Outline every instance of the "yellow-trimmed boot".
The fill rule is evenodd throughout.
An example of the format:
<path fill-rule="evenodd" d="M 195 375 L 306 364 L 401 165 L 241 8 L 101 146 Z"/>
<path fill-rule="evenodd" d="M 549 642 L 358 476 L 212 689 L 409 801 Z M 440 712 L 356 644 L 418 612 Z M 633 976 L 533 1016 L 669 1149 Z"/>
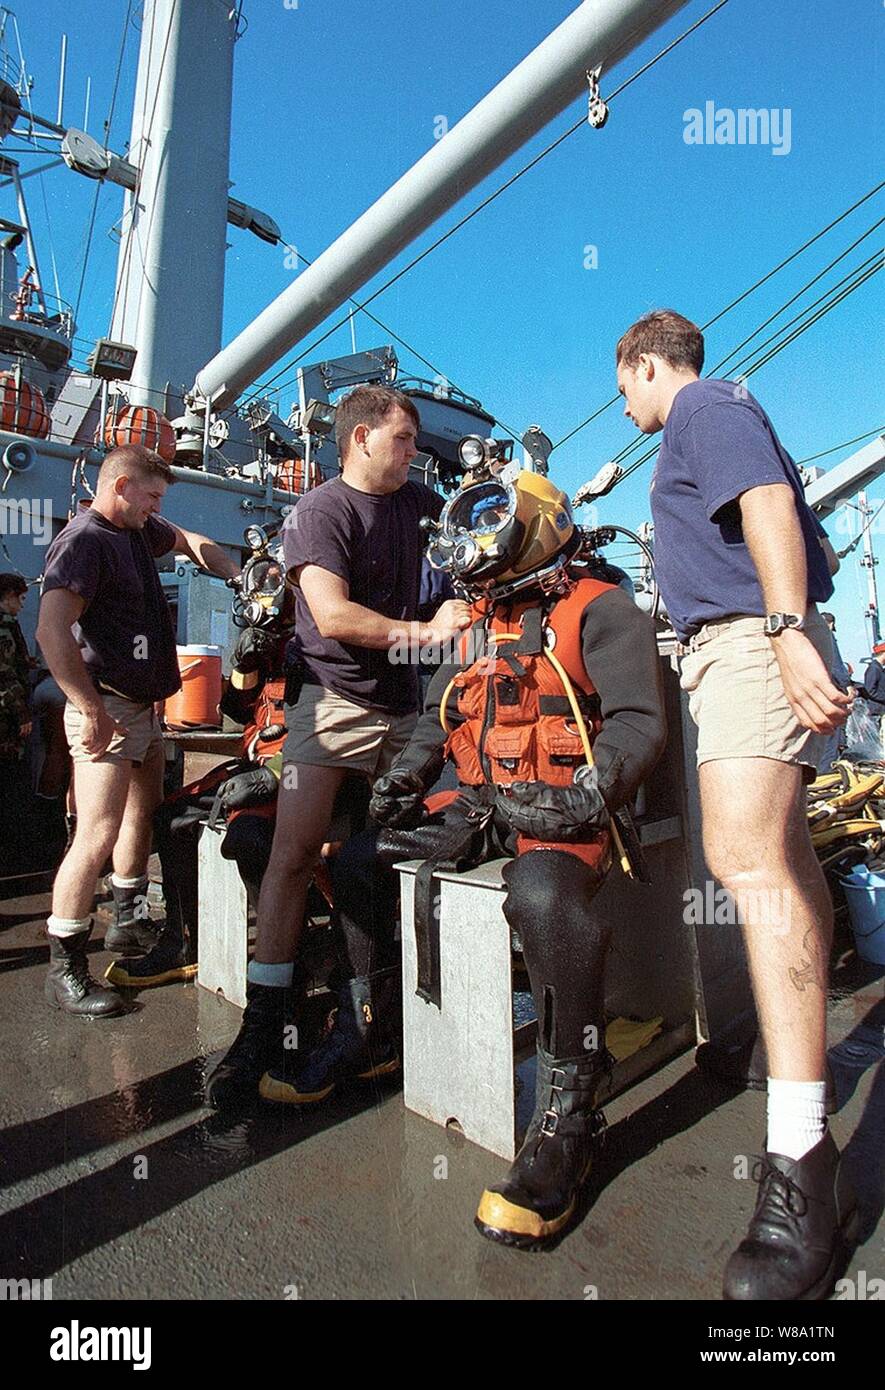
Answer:
<path fill-rule="evenodd" d="M 105 978 L 115 986 L 133 989 L 144 989 L 178 981 L 183 982 L 194 980 L 198 971 L 198 964 L 192 957 L 190 943 L 186 944 L 180 928 L 168 921 L 163 928 L 158 942 L 150 952 L 138 958 L 115 961 L 106 969 Z"/>
<path fill-rule="evenodd" d="M 607 1070 L 608 1054 L 556 1060 L 539 1046 L 535 1111 L 522 1145 L 505 1180 L 482 1194 L 475 1220 L 478 1231 L 491 1240 L 531 1251 L 547 1248 L 558 1238 L 574 1215 L 579 1189 L 589 1174 L 596 1137 L 606 1125 L 602 1112 L 595 1109 L 595 1099 Z"/>
<path fill-rule="evenodd" d="M 338 1007 L 331 1030 L 301 1063 L 294 1077 L 285 1066 L 272 1067 L 261 1077 L 259 1092 L 263 1099 L 277 1103 L 307 1105 L 320 1103 L 328 1097 L 340 1082 L 353 1079 L 367 1081 L 398 1073 L 402 1065 L 396 1048 L 379 1027 L 376 1015 L 378 1004 L 370 977 L 356 977 L 340 988 Z"/>

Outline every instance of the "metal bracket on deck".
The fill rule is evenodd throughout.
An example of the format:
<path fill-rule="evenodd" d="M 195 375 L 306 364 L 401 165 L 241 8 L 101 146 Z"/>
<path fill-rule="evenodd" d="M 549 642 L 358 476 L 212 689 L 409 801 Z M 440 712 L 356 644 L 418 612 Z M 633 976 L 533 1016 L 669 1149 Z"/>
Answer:
<path fill-rule="evenodd" d="M 588 104 L 588 122 L 593 128 L 600 129 L 605 125 L 609 114 L 609 108 L 601 96 L 599 89 L 599 80 L 603 67 L 600 65 L 591 71 L 587 71 L 586 75 L 589 89 Z"/>

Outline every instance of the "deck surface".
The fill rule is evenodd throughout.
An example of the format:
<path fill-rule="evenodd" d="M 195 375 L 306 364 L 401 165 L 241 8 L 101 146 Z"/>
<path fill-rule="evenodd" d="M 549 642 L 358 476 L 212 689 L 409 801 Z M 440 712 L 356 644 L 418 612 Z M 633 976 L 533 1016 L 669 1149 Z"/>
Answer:
<path fill-rule="evenodd" d="M 220 1120 L 201 1103 L 204 1071 L 237 1033 L 240 1011 L 194 985 L 172 985 L 143 992 L 128 1015 L 96 1023 L 49 1011 L 41 993 L 49 950 L 43 932 L 48 901 L 44 881 L 34 880 L 25 895 L 0 901 L 0 1042 L 5 1086 L 0 1112 L 0 1277 L 52 1278 L 54 1299 L 549 1299 L 598 1299 L 691 1300 L 719 1298 L 723 1267 L 753 1208 L 754 1185 L 738 1176 L 764 1140 L 764 1095 L 732 1092 L 703 1077 L 688 1051 L 607 1105 L 608 1136 L 585 1202 L 585 1217 L 555 1250 L 535 1257 L 492 1245 L 471 1224 L 481 1190 L 506 1172 L 505 1162 L 405 1111 L 398 1089 L 349 1091 L 309 1115 L 263 1105 L 236 1123 Z M 885 1277 L 885 1087 L 882 967 L 863 966 L 849 951 L 835 970 L 830 1005 L 830 1050 L 841 1108 L 832 1123 L 837 1141 L 846 1151 L 863 1210 L 862 1238 L 846 1274 Z M 93 974 L 102 972 L 110 958 L 93 945 Z"/>

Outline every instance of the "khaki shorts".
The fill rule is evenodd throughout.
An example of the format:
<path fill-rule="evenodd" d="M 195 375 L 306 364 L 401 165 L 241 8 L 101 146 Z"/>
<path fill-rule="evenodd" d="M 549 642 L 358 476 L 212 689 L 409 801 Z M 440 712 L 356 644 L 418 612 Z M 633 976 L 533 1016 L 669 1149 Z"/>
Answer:
<path fill-rule="evenodd" d="M 99 696 L 108 714 L 127 731 L 125 735 L 115 734 L 104 754 L 97 758 L 86 751 L 80 737 L 84 718 L 75 706 L 67 701 L 64 712 L 64 727 L 73 762 L 121 763 L 128 762 L 138 765 L 143 764 L 153 744 L 162 744 L 162 733 L 153 704 L 141 704 L 106 690 L 99 690 Z"/>
<path fill-rule="evenodd" d="M 417 714 L 395 715 L 376 707 L 364 707 L 320 686 L 306 684 L 302 688 L 296 705 L 286 705 L 287 736 L 283 749 L 283 763 L 297 763 L 341 768 L 366 775 L 373 780 L 388 771 L 396 757 L 408 743 L 417 720 Z"/>
<path fill-rule="evenodd" d="M 804 778 L 812 781 L 828 735 L 819 735 L 802 726 L 786 698 L 772 639 L 764 635 L 762 617 L 737 617 L 705 625 L 689 643 L 681 665 L 681 688 L 688 693 L 690 714 L 698 728 L 697 763 L 730 758 L 764 757 L 801 765 L 811 770 Z M 829 628 L 813 605 L 807 612 L 805 632 L 824 661 L 828 671 L 832 669 L 833 649 Z"/>

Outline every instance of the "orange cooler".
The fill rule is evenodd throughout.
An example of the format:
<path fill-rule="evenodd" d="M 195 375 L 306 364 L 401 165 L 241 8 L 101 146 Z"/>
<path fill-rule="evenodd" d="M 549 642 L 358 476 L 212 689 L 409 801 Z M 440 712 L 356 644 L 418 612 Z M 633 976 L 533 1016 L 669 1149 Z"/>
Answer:
<path fill-rule="evenodd" d="M 222 656 L 220 647 L 209 645 L 186 645 L 177 647 L 178 663 L 182 681 L 181 689 L 165 701 L 165 718 L 166 725 L 177 728 L 210 727 L 220 728 L 222 722 L 218 707 L 222 693 Z"/>

